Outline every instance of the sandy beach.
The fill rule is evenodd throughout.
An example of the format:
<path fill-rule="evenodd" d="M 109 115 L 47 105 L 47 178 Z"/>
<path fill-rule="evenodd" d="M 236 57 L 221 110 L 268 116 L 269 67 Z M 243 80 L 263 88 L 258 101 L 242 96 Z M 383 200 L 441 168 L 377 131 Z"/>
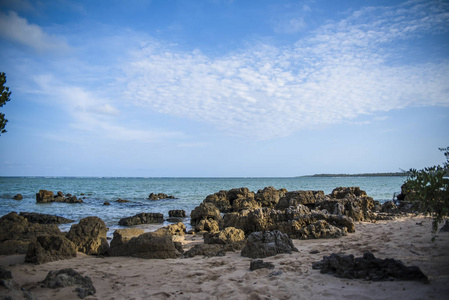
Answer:
<path fill-rule="evenodd" d="M 356 232 L 338 239 L 294 240 L 294 245 L 300 250 L 291 254 L 283 254 L 263 259 L 267 262 L 272 262 L 275 266 L 275 270 L 265 269 L 250 271 L 249 267 L 251 259 L 242 257 L 239 252 L 227 252 L 224 257 L 173 259 L 164 260 L 118 257 L 102 257 L 88 256 L 78 252 L 77 258 L 36 265 L 23 263 L 24 256 L 20 255 L 0 257 L 2 267 L 11 271 L 14 279 L 20 286 L 27 289 L 38 299 L 79 299 L 73 287 L 58 289 L 43 288 L 39 284 L 46 276 L 49 271 L 67 268 L 73 268 L 84 276 L 90 276 L 96 289 L 96 294 L 85 299 L 368 299 L 447 299 L 449 292 L 449 233 L 438 233 L 435 243 L 431 241 L 431 219 L 422 217 L 409 217 L 395 220 L 372 223 L 361 222 L 356 224 Z M 400 281 L 374 282 L 355 279 L 341 279 L 312 269 L 312 263 L 332 253 L 352 254 L 357 257 L 362 256 L 365 251 L 370 251 L 378 258 L 393 258 L 401 260 L 408 266 L 417 265 L 430 279 L 430 284 L 413 281 Z M 187 236 L 183 247 L 187 249 L 198 243 L 202 243 L 202 236 Z"/>

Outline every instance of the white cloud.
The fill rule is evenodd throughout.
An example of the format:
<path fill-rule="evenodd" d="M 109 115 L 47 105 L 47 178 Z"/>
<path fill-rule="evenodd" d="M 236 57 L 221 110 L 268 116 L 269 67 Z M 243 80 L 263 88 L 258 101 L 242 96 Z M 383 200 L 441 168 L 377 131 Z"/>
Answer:
<path fill-rule="evenodd" d="M 208 57 L 198 52 L 186 53 L 177 52 L 159 45 L 144 48 L 127 67 L 128 97 L 140 104 L 162 113 L 205 122 L 232 134 L 269 138 L 288 135 L 298 130 L 354 119 L 358 116 L 412 106 L 449 105 L 448 79 L 449 61 L 431 62 L 413 65 L 408 64 L 396 65 L 387 64 L 388 53 L 386 45 L 399 38 L 404 39 L 424 33 L 431 34 L 435 28 L 440 28 L 449 18 L 448 14 L 443 10 L 434 9 L 433 13 L 423 13 L 423 4 L 412 5 L 408 4 L 395 8 L 370 8 L 356 12 L 343 21 L 323 27 L 308 39 L 299 41 L 295 46 L 281 48 L 265 45 L 257 45 L 252 48 L 220 57 Z"/>
<path fill-rule="evenodd" d="M 283 19 L 278 21 L 274 23 L 274 31 L 277 33 L 290 34 L 297 33 L 305 29 L 307 26 L 306 22 L 305 22 L 303 17 L 295 17 L 293 18 Z"/>
<path fill-rule="evenodd" d="M 18 16 L 16 12 L 10 11 L 8 14 L 0 13 L 0 36 L 10 40 L 32 48 L 39 51 L 65 51 L 69 49 L 69 47 L 63 39 L 49 34 L 43 31 L 42 28 L 34 24 L 29 24 L 27 20 Z"/>
<path fill-rule="evenodd" d="M 52 76 L 48 75 L 35 76 L 35 80 L 38 85 L 38 93 L 46 97 L 40 97 L 53 104 L 55 104 L 67 114 L 67 125 L 74 129 L 89 133 L 95 140 L 104 139 L 114 140 L 124 142 L 134 142 L 151 143 L 174 138 L 183 138 L 184 136 L 181 132 L 150 129 L 143 130 L 141 125 L 132 124 L 124 115 L 122 118 L 122 112 L 110 102 L 111 100 L 99 97 L 93 92 L 80 87 L 63 84 Z M 72 142 L 76 142 L 76 134 L 75 139 L 71 139 Z M 61 138 L 66 139 L 66 137 Z"/>

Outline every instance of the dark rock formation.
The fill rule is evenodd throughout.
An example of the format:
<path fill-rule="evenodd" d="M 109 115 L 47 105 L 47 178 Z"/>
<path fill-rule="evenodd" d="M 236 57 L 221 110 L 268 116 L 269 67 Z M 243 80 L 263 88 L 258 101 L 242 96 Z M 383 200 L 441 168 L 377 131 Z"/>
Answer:
<path fill-rule="evenodd" d="M 184 257 L 204 256 L 204 257 L 225 256 L 226 251 L 225 250 L 223 246 L 224 245 L 214 244 L 198 244 L 193 247 L 184 253 Z"/>
<path fill-rule="evenodd" d="M 195 229 L 197 231 L 207 231 L 211 232 L 214 231 L 218 231 L 222 226 L 222 218 L 219 210 L 213 203 L 205 202 L 196 207 L 191 213 L 191 224 Z"/>
<path fill-rule="evenodd" d="M 184 257 L 191 257 L 198 256 L 198 255 L 207 257 L 220 256 L 224 256 L 226 255 L 226 251 L 224 250 L 223 245 L 213 244 L 200 244 L 194 246 L 184 253 Z"/>
<path fill-rule="evenodd" d="M 29 223 L 50 224 L 57 224 L 70 223 L 74 222 L 74 220 L 68 219 L 63 217 L 52 215 L 38 213 L 26 212 L 20 212 L 20 216 L 21 216 L 27 219 Z"/>
<path fill-rule="evenodd" d="M 131 201 L 128 200 L 119 198 L 119 199 L 114 202 L 121 203 L 127 203 Z"/>
<path fill-rule="evenodd" d="M 283 196 L 287 193 L 287 189 L 282 189 L 278 190 L 271 186 L 260 190 L 259 189 L 254 198 L 259 207 L 265 207 L 274 208 L 278 203 Z"/>
<path fill-rule="evenodd" d="M 366 192 L 362 190 L 358 187 L 338 187 L 333 190 L 330 195 L 331 195 L 332 198 L 339 199 L 343 199 L 348 197 L 349 196 L 357 196 L 355 197 L 367 196 Z"/>
<path fill-rule="evenodd" d="M 105 205 L 111 205 L 110 202 L 106 201 L 102 204 Z"/>
<path fill-rule="evenodd" d="M 275 208 L 279 210 L 285 209 L 291 206 L 297 206 L 300 204 L 306 206 L 310 208 L 314 208 L 317 202 L 317 201 L 321 200 L 325 198 L 324 191 L 293 191 L 291 192 L 287 192 L 279 201 Z"/>
<path fill-rule="evenodd" d="M 45 278 L 41 283 L 43 287 L 53 288 L 62 288 L 76 285 L 77 287 L 75 290 L 80 298 L 83 299 L 90 295 L 93 295 L 97 292 L 90 277 L 86 276 L 83 276 L 74 270 L 70 268 L 57 271 L 50 271 Z"/>
<path fill-rule="evenodd" d="M 30 243 L 27 254 L 26 253 L 25 261 L 30 263 L 41 264 L 48 262 L 66 259 L 75 258 L 77 253 L 76 249 L 76 245 L 71 241 L 61 235 L 54 235 L 50 236 L 48 235 L 46 236 L 38 236 L 35 242 Z"/>
<path fill-rule="evenodd" d="M 148 198 L 149 200 L 153 200 L 170 199 L 177 199 L 174 196 L 165 194 L 163 193 L 159 193 L 157 194 L 151 193 Z"/>
<path fill-rule="evenodd" d="M 182 222 L 186 217 L 186 212 L 183 210 L 170 210 L 169 213 L 169 218 L 167 218 L 167 221 L 172 222 Z"/>
<path fill-rule="evenodd" d="M 331 225 L 324 220 L 319 220 L 305 227 L 300 228 L 297 235 L 300 239 L 304 239 L 315 238 L 315 239 L 322 238 L 338 238 L 347 235 L 347 231 L 345 227 L 343 227 L 344 229 Z"/>
<path fill-rule="evenodd" d="M 162 232 L 166 234 L 173 235 L 178 235 L 182 236 L 186 234 L 186 227 L 183 222 L 179 222 L 176 224 L 172 224 L 158 229 L 157 232 Z"/>
<path fill-rule="evenodd" d="M 249 208 L 260 207 L 255 200 L 255 196 L 254 192 L 250 192 L 247 188 L 237 188 L 226 191 L 220 191 L 217 193 L 207 196 L 203 203 L 212 203 L 216 207 L 222 212 L 227 212 L 238 211 Z"/>
<path fill-rule="evenodd" d="M 374 208 L 374 200 L 366 195 L 366 192 L 357 187 L 341 188 L 343 187 L 332 190 L 331 198 L 327 197 L 323 200 L 317 202 L 316 209 L 319 210 L 325 210 L 331 214 L 342 215 L 349 217 L 356 222 L 361 221 L 368 221 L 376 218 L 373 212 Z"/>
<path fill-rule="evenodd" d="M 80 220 L 79 224 L 72 225 L 70 230 L 67 234 L 67 238 L 73 242 L 77 246 L 77 250 L 86 254 L 93 255 L 103 255 L 108 253 L 109 247 L 108 243 L 106 238 L 107 228 L 103 220 L 97 217 L 88 217 Z"/>
<path fill-rule="evenodd" d="M 113 234 L 113 238 L 110 244 L 111 249 L 114 247 L 122 245 L 126 243 L 131 239 L 144 233 L 146 232 L 142 229 L 136 228 L 129 228 L 125 229 L 119 229 L 115 230 Z"/>
<path fill-rule="evenodd" d="M 287 234 L 292 238 L 320 238 L 339 237 L 355 231 L 355 221 L 368 221 L 387 218 L 388 217 L 376 212 L 374 200 L 358 187 L 340 187 L 333 190 L 330 195 L 325 195 L 323 191 L 295 191 L 289 192 L 284 189 L 277 190 L 272 187 L 267 187 L 255 193 L 245 188 L 232 189 L 228 191 L 220 191 L 205 198 L 202 204 L 194 209 L 191 214 L 191 224 L 196 231 L 204 231 L 213 232 L 224 227 L 234 227 L 243 230 L 246 235 L 253 232 L 278 230 Z M 224 213 L 223 222 L 219 216 L 219 212 Z M 376 207 L 380 210 L 380 204 Z"/>
<path fill-rule="evenodd" d="M 54 202 L 75 203 L 84 203 L 81 199 L 77 199 L 77 197 L 69 194 L 68 193 L 65 197 L 64 194 L 60 191 L 56 194 L 58 195 L 54 195 L 52 191 L 42 190 L 40 190 L 39 193 L 36 193 L 36 203 L 49 203 Z"/>
<path fill-rule="evenodd" d="M 320 273 L 331 273 L 338 277 L 354 279 L 355 278 L 376 281 L 401 280 L 413 280 L 422 281 L 428 283 L 429 279 L 418 267 L 414 266 L 406 267 L 401 261 L 392 259 L 377 259 L 371 252 L 366 252 L 362 257 L 354 258 L 354 255 L 332 254 L 329 256 L 324 256 L 322 261 L 313 263 L 312 268 L 315 269 L 320 269 Z"/>
<path fill-rule="evenodd" d="M 22 288 L 14 281 L 11 272 L 0 267 L 0 299 L 6 299 L 4 300 L 15 299 L 35 299 L 31 292 L 22 287 Z"/>
<path fill-rule="evenodd" d="M 130 226 L 143 224 L 160 223 L 164 222 L 163 214 L 159 213 L 141 213 L 135 215 L 131 217 L 124 218 L 119 220 L 118 224 L 122 226 Z"/>
<path fill-rule="evenodd" d="M 274 269 L 275 267 L 273 263 L 269 262 L 265 262 L 262 260 L 252 260 L 250 263 L 250 270 L 253 271 L 259 269 L 265 268 L 270 269 Z"/>
<path fill-rule="evenodd" d="M 386 201 L 386 202 L 382 204 L 381 208 L 381 212 L 390 213 L 394 213 L 398 212 L 398 208 L 394 203 L 393 201 Z"/>
<path fill-rule="evenodd" d="M 349 218 L 342 215 L 336 215 L 326 214 L 316 211 L 310 212 L 308 208 L 300 204 L 296 207 L 292 207 L 282 210 L 276 210 L 268 208 L 262 208 L 244 211 L 237 213 L 229 213 L 224 216 L 224 226 L 229 227 L 235 227 L 241 229 L 248 235 L 253 232 L 262 231 L 269 231 L 278 230 L 287 234 L 292 238 L 307 238 L 306 232 L 301 229 L 320 220 L 324 220 L 330 225 L 340 228 L 342 233 L 355 231 L 355 223 Z"/>
<path fill-rule="evenodd" d="M 172 240 L 171 236 L 160 232 L 148 232 L 132 238 L 131 239 L 120 244 L 111 245 L 110 252 L 110 256 L 128 256 L 151 259 L 160 259 L 177 258 L 180 254 L 173 241 Z"/>
<path fill-rule="evenodd" d="M 18 194 L 14 196 L 13 199 L 16 200 L 23 200 L 23 198 L 22 194 Z"/>
<path fill-rule="evenodd" d="M 446 220 L 444 225 L 440 228 L 439 232 L 449 232 L 449 220 Z"/>
<path fill-rule="evenodd" d="M 46 235 L 59 235 L 61 233 L 57 225 L 52 224 L 48 225 L 31 223 L 25 218 L 19 215 L 15 212 L 12 212 L 0 218 L 0 255 L 17 254 L 26 254 L 28 250 L 28 247 L 31 242 L 36 241 L 37 236 Z"/>
<path fill-rule="evenodd" d="M 186 213 L 185 210 L 169 210 L 169 217 L 184 218 L 186 217 Z"/>
<path fill-rule="evenodd" d="M 254 232 L 249 235 L 247 241 L 246 246 L 241 250 L 241 255 L 245 257 L 256 258 L 263 258 L 283 253 L 288 253 L 290 254 L 294 251 L 298 251 L 294 246 L 291 239 L 285 234 L 279 231 L 275 230 L 276 231 L 262 232 Z"/>
<path fill-rule="evenodd" d="M 223 244 L 221 245 L 237 243 L 245 240 L 245 235 L 243 231 L 243 230 L 232 227 L 228 227 L 223 230 L 218 232 L 210 233 L 205 233 L 204 236 L 204 243 L 209 244 Z"/>

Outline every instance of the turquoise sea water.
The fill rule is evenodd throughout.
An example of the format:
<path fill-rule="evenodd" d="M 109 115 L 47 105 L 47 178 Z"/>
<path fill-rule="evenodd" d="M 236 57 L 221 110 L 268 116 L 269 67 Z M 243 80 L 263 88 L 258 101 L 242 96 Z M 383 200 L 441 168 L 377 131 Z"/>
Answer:
<path fill-rule="evenodd" d="M 246 187 L 255 192 L 268 186 L 272 186 L 278 189 L 284 188 L 289 191 L 300 190 L 323 190 L 327 195 L 336 187 L 357 186 L 366 191 L 368 195 L 381 202 L 391 200 L 394 192 L 398 192 L 406 177 L 307 177 L 285 178 L 106 178 L 60 177 L 50 178 L 40 177 L 0 177 L 0 217 L 12 211 L 21 212 L 33 212 L 51 214 L 73 219 L 77 222 L 81 219 L 88 216 L 97 216 L 105 221 L 111 231 L 121 227 L 117 225 L 119 219 L 143 212 L 156 212 L 163 213 L 164 217 L 168 217 L 168 211 L 174 209 L 182 209 L 186 211 L 187 215 L 209 195 L 222 190 L 228 190 L 233 188 Z M 35 195 L 41 189 L 49 190 L 54 192 L 61 191 L 65 194 L 69 193 L 78 197 L 86 197 L 83 204 L 55 203 L 37 204 Z M 150 193 L 164 193 L 179 198 L 153 201 L 147 199 Z M 21 201 L 13 200 L 13 196 L 20 193 L 25 198 Z M 161 226 L 160 225 L 146 225 L 145 228 L 151 230 Z M 68 230 L 72 224 L 65 224 L 60 226 L 62 230 Z M 129 200 L 129 203 L 115 203 L 119 198 Z M 112 204 L 106 207 L 102 204 L 107 200 Z"/>

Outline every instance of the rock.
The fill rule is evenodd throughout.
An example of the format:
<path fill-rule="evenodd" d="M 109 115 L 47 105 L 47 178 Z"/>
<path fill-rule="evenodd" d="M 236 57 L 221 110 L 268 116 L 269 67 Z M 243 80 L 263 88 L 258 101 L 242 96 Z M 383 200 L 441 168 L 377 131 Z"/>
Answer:
<path fill-rule="evenodd" d="M 182 222 L 186 217 L 186 212 L 183 210 L 170 210 L 169 213 L 169 218 L 167 218 L 168 223 L 169 222 L 173 222 L 177 223 L 178 222 Z"/>
<path fill-rule="evenodd" d="M 111 249 L 114 247 L 119 246 L 126 243 L 131 239 L 144 233 L 146 232 L 142 229 L 136 228 L 129 228 L 125 229 L 119 229 L 115 230 L 113 234 L 113 238 L 110 244 Z"/>
<path fill-rule="evenodd" d="M 240 242 L 245 240 L 245 235 L 243 231 L 243 230 L 232 227 L 228 227 L 223 230 L 218 232 L 212 233 L 208 233 L 204 234 L 204 242 L 207 244 L 222 244 L 222 245 L 235 243 Z"/>
<path fill-rule="evenodd" d="M 0 280 L 7 280 L 12 279 L 12 275 L 11 272 L 2 268 L 0 268 Z"/>
<path fill-rule="evenodd" d="M 271 186 L 267 187 L 263 189 L 258 191 L 255 196 L 255 200 L 258 204 L 261 207 L 265 207 L 274 208 L 278 203 L 281 198 L 282 197 L 287 193 L 287 189 L 282 189 L 278 190 Z"/>
<path fill-rule="evenodd" d="M 320 200 L 324 199 L 325 196 L 323 191 L 294 191 L 290 192 L 287 192 L 279 201 L 275 208 L 279 210 L 285 209 L 291 206 L 297 207 L 299 204 L 304 205 L 308 207 L 315 207 L 316 202 Z"/>
<path fill-rule="evenodd" d="M 157 194 L 151 193 L 148 198 L 149 200 L 153 200 L 170 199 L 177 199 L 174 196 L 165 194 L 163 193 L 159 193 Z"/>
<path fill-rule="evenodd" d="M 381 207 L 381 212 L 391 213 L 395 213 L 398 212 L 398 208 L 394 203 L 393 201 L 386 201 Z"/>
<path fill-rule="evenodd" d="M 449 232 L 449 220 L 446 220 L 444 225 L 440 228 L 439 232 Z"/>
<path fill-rule="evenodd" d="M 376 218 L 373 212 L 374 210 L 374 201 L 371 197 L 365 196 L 355 196 L 355 194 L 347 193 L 345 194 L 341 191 L 342 195 L 335 192 L 338 197 L 345 195 L 345 198 L 331 198 L 327 197 L 324 199 L 317 202 L 316 209 L 319 210 L 325 210 L 331 213 L 339 215 L 344 215 L 351 218 L 356 222 L 361 221 L 368 221 L 373 220 Z M 364 191 L 360 191 L 360 192 L 356 194 L 361 194 L 363 195 Z"/>
<path fill-rule="evenodd" d="M 225 256 L 225 252 L 223 245 L 215 244 L 198 244 L 193 247 L 184 253 L 184 257 L 192 257 L 200 255 L 201 256 L 208 257 L 221 256 Z"/>
<path fill-rule="evenodd" d="M 191 224 L 195 229 L 197 231 L 218 231 L 222 226 L 222 218 L 219 210 L 213 203 L 205 202 L 207 203 L 202 203 L 194 209 L 191 213 Z"/>
<path fill-rule="evenodd" d="M 252 208 L 261 206 L 256 202 L 254 198 L 255 196 L 254 192 L 250 192 L 247 188 L 237 188 L 226 191 L 221 191 L 217 193 L 207 196 L 203 203 L 210 203 L 219 209 L 220 212 L 225 212 L 240 211 L 244 209 Z"/>
<path fill-rule="evenodd" d="M 172 240 L 171 236 L 160 232 L 148 232 L 132 238 L 128 241 L 118 246 L 111 247 L 110 252 L 110 256 L 128 256 L 151 259 L 162 259 L 177 258 L 180 254 L 180 253 Z"/>
<path fill-rule="evenodd" d="M 118 203 L 126 203 L 131 202 L 129 200 L 119 198 L 119 199 L 115 201 Z"/>
<path fill-rule="evenodd" d="M 15 200 L 23 200 L 23 198 L 22 194 L 17 194 L 12 198 Z"/>
<path fill-rule="evenodd" d="M 61 233 L 57 225 L 51 224 L 42 224 L 30 223 L 26 218 L 19 216 L 16 212 L 12 212 L 0 218 L 0 255 L 19 254 L 26 254 L 30 243 L 36 240 L 37 236 L 46 235 L 59 235 Z"/>
<path fill-rule="evenodd" d="M 43 203 L 54 202 L 54 195 L 52 191 L 42 190 L 40 190 L 39 193 L 36 194 L 36 202 L 39 203 Z"/>
<path fill-rule="evenodd" d="M 49 203 L 54 202 L 75 203 L 84 203 L 81 199 L 77 199 L 77 197 L 75 196 L 71 196 L 69 193 L 67 198 L 60 190 L 55 196 L 52 191 L 42 190 L 40 190 L 36 195 L 36 203 Z"/>
<path fill-rule="evenodd" d="M 259 269 L 265 268 L 270 269 L 274 269 L 275 267 L 273 263 L 269 262 L 265 262 L 262 260 L 252 260 L 250 263 L 250 270 L 253 271 Z"/>
<path fill-rule="evenodd" d="M 184 218 L 186 217 L 186 213 L 185 210 L 169 210 L 169 217 L 174 218 Z"/>
<path fill-rule="evenodd" d="M 348 197 L 349 196 L 361 197 L 362 196 L 367 196 L 366 192 L 362 190 L 358 187 L 337 187 L 339 188 L 335 188 L 331 193 L 331 197 L 337 199 L 343 199 Z"/>
<path fill-rule="evenodd" d="M 217 232 L 220 230 L 220 226 L 218 222 L 219 221 L 207 219 L 202 219 L 195 227 L 195 231 L 198 232 Z"/>
<path fill-rule="evenodd" d="M 312 264 L 312 269 L 320 269 L 320 273 L 329 273 L 333 274 L 337 277 L 348 278 L 352 279 L 359 278 L 366 280 L 377 281 L 402 280 L 413 280 L 422 281 L 428 283 L 429 279 L 418 267 L 414 266 L 406 267 L 401 261 L 392 259 L 377 259 L 371 252 L 366 252 L 362 257 L 354 258 L 354 255 L 332 254 L 329 256 L 324 256 L 322 261 L 316 262 Z"/>
<path fill-rule="evenodd" d="M 299 238 L 304 239 L 315 238 L 313 239 L 324 238 L 338 238 L 347 235 L 347 228 L 341 229 L 335 226 L 331 225 L 324 220 L 320 220 L 300 229 L 299 232 Z"/>
<path fill-rule="evenodd" d="M 185 235 L 186 233 L 186 226 L 181 222 L 176 223 L 178 224 L 173 224 L 160 228 L 157 230 L 155 231 L 160 231 L 166 233 L 164 234 L 177 235 Z"/>
<path fill-rule="evenodd" d="M 20 212 L 20 216 L 25 217 L 30 223 L 49 224 L 56 224 L 71 223 L 75 221 L 73 220 L 58 216 L 45 214 L 26 212 Z"/>
<path fill-rule="evenodd" d="M 160 233 L 170 235 L 172 239 L 173 242 L 178 243 L 182 243 L 185 239 L 184 235 L 186 234 L 186 226 L 181 222 L 178 223 L 169 225 L 158 229 L 155 231 Z"/>
<path fill-rule="evenodd" d="M 236 213 L 229 213 L 224 216 L 224 226 L 229 227 L 234 227 L 243 230 L 247 236 L 252 232 L 263 231 L 269 231 L 278 230 L 289 235 L 292 238 L 304 238 L 304 232 L 300 229 L 320 220 L 324 220 L 331 225 L 339 228 L 345 232 L 355 232 L 355 225 L 351 218 L 344 216 L 338 216 L 315 211 L 312 214 L 306 206 L 300 204 L 296 207 L 292 207 L 282 210 L 278 210 L 267 208 L 262 208 Z"/>
<path fill-rule="evenodd" d="M 39 236 L 35 242 L 30 243 L 25 259 L 25 262 L 40 264 L 53 261 L 68 259 L 75 257 L 77 253 L 76 246 L 74 243 L 63 236 L 59 235 L 54 235 L 50 236 Z"/>
<path fill-rule="evenodd" d="M 164 222 L 163 214 L 159 213 L 141 213 L 135 215 L 131 217 L 124 218 L 119 220 L 118 224 L 122 226 L 130 226 L 143 224 L 160 223 Z"/>
<path fill-rule="evenodd" d="M 103 220 L 97 217 L 87 217 L 80 220 L 79 224 L 72 225 L 70 230 L 67 234 L 67 238 L 73 242 L 74 242 L 77 247 L 77 250 L 86 254 L 91 255 L 103 255 L 107 254 L 109 249 L 109 245 L 106 238 L 107 228 Z"/>
<path fill-rule="evenodd" d="M 245 257 L 256 258 L 263 258 L 276 255 L 282 253 L 288 253 L 290 254 L 294 251 L 298 251 L 294 246 L 291 239 L 285 234 L 279 231 L 275 230 L 276 231 L 262 232 L 254 232 L 249 235 L 247 241 L 246 246 L 241 250 L 241 255 Z"/>
<path fill-rule="evenodd" d="M 57 271 L 50 271 L 45 278 L 41 283 L 44 287 L 53 288 L 62 288 L 75 285 L 79 286 L 74 290 L 78 292 L 78 296 L 83 299 L 90 295 L 93 295 L 97 292 L 90 277 L 86 276 L 83 276 L 74 270 L 70 268 Z"/>
<path fill-rule="evenodd" d="M 111 205 L 110 202 L 106 201 L 102 204 L 105 205 Z"/>
<path fill-rule="evenodd" d="M 0 299 L 35 299 L 32 293 L 25 289 L 20 287 L 18 283 L 14 281 L 11 272 L 0 267 Z"/>

